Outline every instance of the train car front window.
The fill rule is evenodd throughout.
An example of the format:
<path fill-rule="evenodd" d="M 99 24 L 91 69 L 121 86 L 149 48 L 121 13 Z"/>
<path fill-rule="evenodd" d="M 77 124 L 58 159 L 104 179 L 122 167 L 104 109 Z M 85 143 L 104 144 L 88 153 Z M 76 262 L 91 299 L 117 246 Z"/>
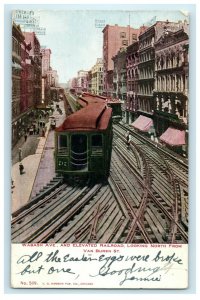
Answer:
<path fill-rule="evenodd" d="M 66 153 L 68 144 L 67 141 L 67 136 L 65 135 L 59 135 L 58 138 L 58 152 L 62 154 Z"/>
<path fill-rule="evenodd" d="M 103 142 L 102 139 L 102 135 L 93 135 L 92 138 L 92 147 L 102 147 Z"/>

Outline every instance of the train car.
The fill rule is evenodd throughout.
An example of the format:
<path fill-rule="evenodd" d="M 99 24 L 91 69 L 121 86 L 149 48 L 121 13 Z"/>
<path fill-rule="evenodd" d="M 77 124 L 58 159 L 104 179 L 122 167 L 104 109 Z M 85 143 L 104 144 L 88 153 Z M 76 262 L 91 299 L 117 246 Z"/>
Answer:
<path fill-rule="evenodd" d="M 96 95 L 88 93 L 84 93 L 79 97 L 78 101 L 80 109 L 81 107 L 85 107 L 90 104 L 99 103 L 105 103 L 107 106 L 112 108 L 112 119 L 114 123 L 121 121 L 122 117 L 122 110 L 121 106 L 122 104 L 120 100 L 119 99 L 111 98 L 107 98 L 103 96 Z"/>
<path fill-rule="evenodd" d="M 56 172 L 65 176 L 78 175 L 91 175 L 95 177 L 107 177 L 109 174 L 112 146 L 112 109 L 107 107 L 104 103 L 97 103 L 93 104 L 90 104 L 67 117 L 61 126 L 57 127 L 55 130 L 55 158 Z"/>
<path fill-rule="evenodd" d="M 121 105 L 122 107 L 121 101 L 117 99 L 109 98 L 111 99 L 107 99 L 107 103 L 108 107 L 111 107 L 112 109 L 112 117 L 113 123 L 117 123 L 121 121 L 122 119 L 122 110 Z"/>

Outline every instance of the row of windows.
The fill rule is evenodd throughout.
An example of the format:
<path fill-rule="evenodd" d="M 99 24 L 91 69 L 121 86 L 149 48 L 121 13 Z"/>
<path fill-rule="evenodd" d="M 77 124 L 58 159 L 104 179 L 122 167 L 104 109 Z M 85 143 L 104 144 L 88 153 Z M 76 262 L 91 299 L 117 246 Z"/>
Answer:
<path fill-rule="evenodd" d="M 139 63 L 139 58 L 137 53 L 135 54 L 129 55 L 127 58 L 127 62 L 126 60 L 127 65 L 131 64 L 135 64 Z"/>
<path fill-rule="evenodd" d="M 120 38 L 126 38 L 126 32 L 120 32 Z M 133 40 L 137 40 L 137 34 L 132 34 L 132 38 Z"/>
<path fill-rule="evenodd" d="M 164 55 L 160 57 L 158 55 L 156 58 L 156 68 L 157 70 L 171 68 L 182 66 L 183 63 L 187 63 L 188 61 L 188 55 L 184 52 L 180 53 L 177 53 L 177 55 L 170 55 L 164 56 Z"/>
<path fill-rule="evenodd" d="M 142 79 L 154 78 L 154 70 L 151 69 L 153 68 L 149 68 L 145 69 L 147 68 L 143 69 L 145 68 L 139 70 L 139 78 Z"/>
<path fill-rule="evenodd" d="M 148 84 L 146 85 L 139 85 L 139 87 L 138 94 L 149 95 L 153 95 L 153 91 L 154 87 L 153 85 Z"/>
<path fill-rule="evenodd" d="M 151 60 L 155 59 L 154 58 L 154 52 L 152 51 L 147 51 L 146 53 L 142 54 L 140 54 L 139 59 L 140 62 L 145 62 Z"/>
<path fill-rule="evenodd" d="M 12 93 L 13 97 L 18 96 L 23 92 L 24 93 L 32 93 L 33 91 L 33 86 L 32 82 L 23 81 L 15 79 L 13 79 L 12 86 Z"/>
<path fill-rule="evenodd" d="M 135 69 L 131 69 L 127 70 L 127 75 L 128 79 L 136 77 L 138 78 L 139 75 L 138 70 L 136 67 Z"/>
<path fill-rule="evenodd" d="M 65 135 L 59 135 L 58 138 L 58 152 L 59 150 L 63 151 L 61 150 L 67 149 L 68 145 L 68 137 Z M 103 142 L 102 135 L 92 135 L 91 140 L 91 146 L 94 147 L 101 147 L 103 146 Z"/>
<path fill-rule="evenodd" d="M 181 92 L 188 88 L 188 77 L 185 77 L 185 75 L 181 75 L 176 74 L 176 75 L 158 76 L 156 82 L 158 92 L 159 91 L 177 91 Z"/>
<path fill-rule="evenodd" d="M 13 37 L 12 38 L 12 51 L 16 53 L 17 55 L 21 56 L 21 46 L 19 42 Z"/>
<path fill-rule="evenodd" d="M 20 94 L 20 80 L 16 79 L 13 79 L 12 84 L 12 96 L 19 96 Z"/>
<path fill-rule="evenodd" d="M 151 46 L 153 47 L 154 43 L 154 37 L 151 37 L 147 38 L 140 42 L 139 47 L 139 49 L 145 48 Z"/>

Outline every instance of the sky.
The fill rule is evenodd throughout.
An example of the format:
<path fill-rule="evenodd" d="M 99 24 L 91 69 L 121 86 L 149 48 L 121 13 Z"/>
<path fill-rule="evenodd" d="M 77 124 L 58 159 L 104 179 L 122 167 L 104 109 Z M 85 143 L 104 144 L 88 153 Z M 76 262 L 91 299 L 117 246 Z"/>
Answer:
<path fill-rule="evenodd" d="M 126 26 L 130 24 L 131 27 L 138 28 L 143 25 L 152 25 L 156 16 L 156 21 L 163 20 L 175 21 L 189 19 L 186 11 L 172 11 L 168 10 L 162 11 L 139 11 L 95 10 L 67 10 L 34 10 L 34 17 L 39 17 L 39 26 L 47 28 L 46 29 L 45 35 L 37 35 L 41 45 L 51 49 L 52 53 L 51 58 L 51 67 L 58 71 L 59 79 L 59 83 L 66 83 L 71 77 L 76 77 L 79 70 L 90 70 L 95 63 L 97 58 L 102 57 L 103 38 L 102 27 L 101 25 L 99 29 L 100 24 L 106 25 L 107 24 L 112 25 L 117 24 L 120 26 Z"/>

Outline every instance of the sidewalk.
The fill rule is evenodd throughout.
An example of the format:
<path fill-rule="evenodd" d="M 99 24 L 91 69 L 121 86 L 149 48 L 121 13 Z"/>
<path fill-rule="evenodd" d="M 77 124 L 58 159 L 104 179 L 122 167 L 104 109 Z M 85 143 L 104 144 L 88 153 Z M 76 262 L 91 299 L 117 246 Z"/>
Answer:
<path fill-rule="evenodd" d="M 54 131 L 50 131 L 50 122 L 46 123 L 47 129 L 45 133 L 45 137 L 35 137 L 34 144 L 37 144 L 34 150 L 34 154 L 26 156 L 22 161 L 24 168 L 24 173 L 20 176 L 19 167 L 19 162 L 15 163 L 12 167 L 12 179 L 14 182 L 12 190 L 12 203 L 11 207 L 12 213 L 28 202 L 33 190 L 35 180 L 40 172 L 40 180 L 41 184 L 45 181 L 49 182 L 52 177 L 49 180 L 48 171 L 48 166 L 52 165 L 51 166 L 51 170 L 50 175 L 52 175 L 52 169 L 54 172 L 54 160 L 53 156 L 54 140 Z M 63 113 L 61 116 L 55 109 L 53 115 L 56 119 L 57 126 L 63 122 L 65 118 L 64 109 L 64 102 L 59 102 L 60 107 Z M 51 143 L 53 143 L 50 148 L 48 144 L 48 149 L 51 150 L 51 157 L 45 157 L 44 152 L 45 146 L 50 136 Z M 47 169 L 43 169 L 41 172 L 41 164 L 46 161 Z M 26 146 L 27 140 L 22 147 L 22 151 L 26 151 Z M 31 138 L 31 136 L 27 138 Z"/>
<path fill-rule="evenodd" d="M 46 137 L 39 137 L 39 141 L 35 154 L 25 157 L 22 161 L 22 163 L 24 167 L 24 174 L 20 175 L 19 168 L 19 162 L 15 163 L 12 167 L 12 179 L 14 182 L 14 187 L 12 190 L 12 212 L 16 211 L 20 207 L 28 202 L 37 171 L 39 165 L 43 150 L 46 140 L 48 134 L 48 130 L 47 129 L 45 136 Z"/>

